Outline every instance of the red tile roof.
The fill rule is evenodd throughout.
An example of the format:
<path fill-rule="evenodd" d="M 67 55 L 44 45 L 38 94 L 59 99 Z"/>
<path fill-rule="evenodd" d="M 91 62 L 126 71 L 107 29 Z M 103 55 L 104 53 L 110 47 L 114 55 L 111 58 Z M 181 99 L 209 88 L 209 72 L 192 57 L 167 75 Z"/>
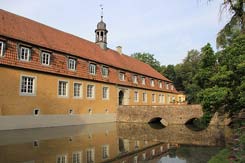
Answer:
<path fill-rule="evenodd" d="M 156 71 L 150 66 L 133 58 L 126 55 L 121 55 L 116 51 L 110 49 L 104 50 L 94 43 L 78 37 L 64 32 L 42 24 L 32 20 L 19 16 L 0 9 L 0 35 L 9 37 L 13 38 L 44 47 L 66 53 L 80 57 L 90 60 L 109 65 L 134 72 L 140 74 L 163 80 L 171 81 Z"/>

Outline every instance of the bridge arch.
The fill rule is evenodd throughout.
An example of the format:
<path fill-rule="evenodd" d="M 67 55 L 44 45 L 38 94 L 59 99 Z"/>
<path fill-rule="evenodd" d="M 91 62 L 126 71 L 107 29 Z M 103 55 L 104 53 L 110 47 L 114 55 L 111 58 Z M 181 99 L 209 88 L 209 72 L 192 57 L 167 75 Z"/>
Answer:
<path fill-rule="evenodd" d="M 160 117 L 153 117 L 147 122 L 150 123 L 160 123 L 164 126 L 166 126 L 164 127 L 168 126 L 168 123 L 164 118 Z"/>

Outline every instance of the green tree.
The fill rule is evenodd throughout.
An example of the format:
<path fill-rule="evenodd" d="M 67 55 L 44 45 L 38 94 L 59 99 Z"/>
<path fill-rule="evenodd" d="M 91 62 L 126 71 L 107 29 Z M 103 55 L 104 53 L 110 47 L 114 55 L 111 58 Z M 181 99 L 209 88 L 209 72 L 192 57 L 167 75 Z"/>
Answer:
<path fill-rule="evenodd" d="M 221 14 L 226 10 L 228 10 L 232 15 L 232 16 L 230 20 L 218 34 L 216 41 L 218 47 L 224 48 L 230 44 L 233 38 L 237 37 L 240 33 L 245 33 L 245 23 L 244 4 L 244 0 L 224 0 L 222 4 L 221 5 Z M 212 0 L 208 0 L 210 1 Z"/>
<path fill-rule="evenodd" d="M 245 105 L 245 97 L 244 99 L 245 91 L 245 35 L 241 34 L 241 35 L 231 41 L 231 45 L 220 51 L 216 54 L 217 58 L 217 62 L 215 67 L 215 71 L 211 71 L 214 70 L 209 68 L 212 67 L 212 64 L 205 65 L 204 63 L 213 63 L 212 59 L 206 59 L 202 57 L 200 71 L 197 78 L 199 80 L 197 81 L 205 79 L 206 80 L 198 83 L 202 89 L 198 94 L 199 100 L 207 112 L 214 113 L 215 111 L 219 111 L 232 113 L 240 111 Z M 204 72 L 209 75 L 202 76 Z M 212 58 L 211 55 L 207 58 Z"/>
<path fill-rule="evenodd" d="M 162 70 L 162 68 L 160 62 L 154 58 L 154 54 L 146 53 L 142 53 L 138 52 L 131 55 L 131 56 L 147 64 L 148 64 L 153 68 L 159 72 L 163 71 Z"/>
<path fill-rule="evenodd" d="M 210 87 L 212 85 L 212 81 L 211 83 L 210 79 L 215 73 L 216 69 L 216 57 L 212 48 L 210 44 L 208 42 L 208 44 L 204 46 L 201 50 L 201 52 L 200 57 L 201 57 L 198 68 L 198 71 L 194 77 L 193 80 L 197 80 L 196 81 L 199 87 L 203 89 L 206 88 Z"/>

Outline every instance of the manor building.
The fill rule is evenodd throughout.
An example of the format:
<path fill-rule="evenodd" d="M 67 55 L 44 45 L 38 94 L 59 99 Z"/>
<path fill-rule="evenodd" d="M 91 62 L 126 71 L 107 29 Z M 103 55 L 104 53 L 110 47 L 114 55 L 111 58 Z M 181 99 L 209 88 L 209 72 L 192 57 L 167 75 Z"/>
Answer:
<path fill-rule="evenodd" d="M 122 53 L 122 48 L 117 46 L 117 50 L 113 50 L 107 47 L 107 29 L 102 16 L 95 32 L 95 43 L 86 40 L 26 18 L 16 15 L 0 9 L 0 98 L 0 129 L 6 129 L 57 126 L 64 125 L 107 122 L 115 121 L 117 109 L 120 105 L 165 105 L 185 101 L 185 96 L 176 91 L 172 82 L 148 65 Z"/>

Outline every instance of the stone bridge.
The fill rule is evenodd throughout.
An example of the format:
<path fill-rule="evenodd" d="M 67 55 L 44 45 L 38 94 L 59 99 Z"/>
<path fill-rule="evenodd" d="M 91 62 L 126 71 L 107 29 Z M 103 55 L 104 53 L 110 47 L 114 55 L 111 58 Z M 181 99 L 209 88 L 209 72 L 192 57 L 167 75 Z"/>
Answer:
<path fill-rule="evenodd" d="M 202 117 L 203 113 L 201 105 L 188 105 L 184 104 L 186 105 L 171 105 L 151 106 L 135 106 L 127 105 L 119 106 L 117 113 L 117 121 L 122 122 L 127 122 L 146 123 L 151 122 L 157 119 L 161 120 L 162 123 L 166 126 L 169 124 L 184 124 L 190 120 L 195 119 L 193 118 L 198 118 Z"/>
<path fill-rule="evenodd" d="M 148 124 L 138 123 L 117 123 L 117 131 L 119 138 L 124 139 L 132 140 L 153 141 L 165 143 L 176 144 L 196 145 L 201 146 L 224 146 L 226 142 L 226 140 L 230 137 L 232 133 L 230 128 L 225 126 L 216 126 L 212 125 L 205 129 L 201 131 L 194 131 L 190 129 L 185 125 L 170 125 L 166 127 L 161 129 L 157 129 L 153 128 Z"/>

